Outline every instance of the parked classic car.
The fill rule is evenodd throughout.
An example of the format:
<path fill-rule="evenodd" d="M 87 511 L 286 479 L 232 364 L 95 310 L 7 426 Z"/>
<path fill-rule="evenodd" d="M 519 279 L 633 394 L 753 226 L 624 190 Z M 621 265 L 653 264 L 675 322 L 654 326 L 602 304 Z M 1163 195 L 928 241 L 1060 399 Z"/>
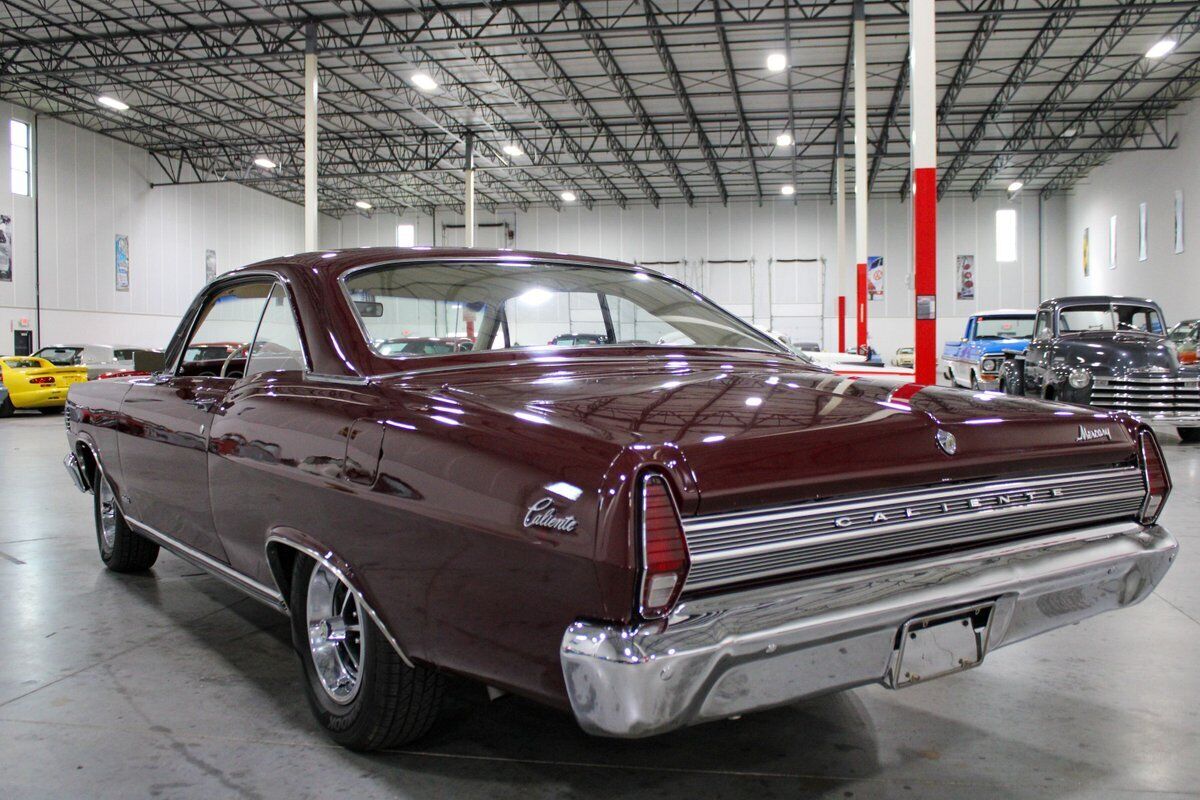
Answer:
<path fill-rule="evenodd" d="M 640 737 L 869 683 L 898 688 L 978 665 L 992 649 L 1144 599 L 1173 560 L 1177 543 L 1156 521 L 1170 489 L 1169 475 L 1152 431 L 1126 415 L 887 380 L 844 378 L 812 365 L 686 287 L 647 268 L 551 253 L 376 248 L 283 257 L 222 275 L 202 290 L 174 333 L 163 371 L 148 378 L 89 382 L 70 389 L 66 466 L 80 489 L 92 491 L 100 559 L 114 571 L 146 570 L 163 547 L 288 614 L 314 716 L 334 740 L 357 750 L 385 747 L 419 738 L 434 721 L 446 672 L 571 711 L 586 732 Z M 519 341 L 547 342 L 579 302 L 600 297 L 616 339 L 653 341 L 678 333 L 670 345 L 514 346 Z M 384 356 L 371 344 L 416 329 L 434 336 L 459 329 L 465 305 L 476 315 L 476 349 L 452 354 Z M 192 341 L 255 341 L 242 360 L 184 361 Z M 384 312 L 364 318 L 349 297 L 371 296 Z"/>
<path fill-rule="evenodd" d="M 892 360 L 892 365 L 902 367 L 913 367 L 915 362 L 915 348 L 911 346 L 901 347 L 897 349 Z"/>
<path fill-rule="evenodd" d="M 1077 296 L 1047 300 L 1039 306 L 1033 340 L 1024 352 L 1008 351 L 1002 380 L 1005 393 L 1087 404 L 1105 409 L 1125 411 L 1151 425 L 1175 427 L 1184 442 L 1200 442 L 1200 368 L 1180 365 L 1175 346 L 1166 338 L 1166 326 L 1161 309 L 1153 300 L 1108 296 Z"/>
<path fill-rule="evenodd" d="M 61 414 L 67 398 L 68 387 L 73 383 L 87 380 L 87 369 L 80 367 L 58 367 L 43 359 L 30 356 L 0 356 L 0 384 L 5 389 L 0 399 L 0 417 L 9 417 L 18 409 L 35 409 L 45 414 Z"/>
<path fill-rule="evenodd" d="M 452 337 L 442 336 L 430 337 L 403 337 L 383 340 L 375 344 L 376 350 L 382 355 L 430 355 L 469 351 L 473 348 L 473 340 L 467 337 L 456 336 Z"/>
<path fill-rule="evenodd" d="M 1021 351 L 1027 345 L 1032 334 L 1036 312 L 1032 310 L 1004 309 L 974 314 L 970 317 L 962 339 L 947 341 L 942 355 L 945 366 L 944 376 L 953 384 L 978 391 L 998 388 L 999 375 L 1005 359 L 1004 350 Z"/>
<path fill-rule="evenodd" d="M 1191 319 L 1179 322 L 1171 328 L 1168 334 L 1169 340 L 1175 345 L 1180 364 L 1198 364 L 1198 345 L 1200 345 L 1200 320 Z"/>
<path fill-rule="evenodd" d="M 154 365 L 149 368 L 156 369 L 162 356 L 161 351 L 133 346 L 117 345 L 66 344 L 42 347 L 33 356 L 45 359 L 58 366 L 83 366 L 87 368 L 88 379 L 94 379 L 105 373 L 120 370 L 144 369 L 152 361 Z"/>

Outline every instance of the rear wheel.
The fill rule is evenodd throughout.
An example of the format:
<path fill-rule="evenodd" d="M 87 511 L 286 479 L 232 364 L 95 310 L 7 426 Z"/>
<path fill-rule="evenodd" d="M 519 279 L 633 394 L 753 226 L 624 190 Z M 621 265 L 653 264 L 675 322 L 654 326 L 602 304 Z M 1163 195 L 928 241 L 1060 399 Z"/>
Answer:
<path fill-rule="evenodd" d="M 93 474 L 94 492 L 94 508 L 97 539 L 101 558 L 107 568 L 116 572 L 138 572 L 148 570 L 156 561 L 160 550 L 159 545 L 135 532 L 130 528 L 119 508 L 112 488 L 102 471 L 96 469 Z"/>
<path fill-rule="evenodd" d="M 0 403 L 0 418 L 4 418 L 12 416 L 15 410 L 10 398 L 7 395 Z"/>
<path fill-rule="evenodd" d="M 38 409 L 40 413 L 47 416 L 54 415 L 61 415 L 65 407 L 59 406 L 57 407 L 44 407 Z"/>
<path fill-rule="evenodd" d="M 1177 428 L 1177 431 L 1183 443 L 1196 443 L 1200 442 L 1200 428 Z"/>
<path fill-rule="evenodd" d="M 421 666 L 408 667 L 363 609 L 359 595 L 325 564 L 298 557 L 293 571 L 290 603 L 294 644 L 304 669 L 306 695 L 316 719 L 334 741 L 352 750 L 370 751 L 403 745 L 422 737 L 434 723 L 441 703 L 444 680 L 439 673 Z"/>

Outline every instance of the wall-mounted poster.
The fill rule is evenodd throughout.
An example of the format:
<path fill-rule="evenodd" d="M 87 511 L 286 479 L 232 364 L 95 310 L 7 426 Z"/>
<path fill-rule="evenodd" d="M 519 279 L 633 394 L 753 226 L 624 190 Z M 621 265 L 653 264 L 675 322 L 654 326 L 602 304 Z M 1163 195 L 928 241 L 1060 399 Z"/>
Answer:
<path fill-rule="evenodd" d="M 1138 261 L 1146 261 L 1148 258 L 1148 210 L 1146 201 L 1139 204 L 1139 252 Z"/>
<path fill-rule="evenodd" d="M 1117 215 L 1110 216 L 1109 229 L 1108 268 L 1111 270 L 1117 268 Z"/>
<path fill-rule="evenodd" d="M 217 272 L 216 251 L 211 249 L 206 249 L 205 254 L 205 278 L 206 282 L 212 281 L 216 276 Z"/>
<path fill-rule="evenodd" d="M 880 256 L 872 256 L 868 257 L 867 268 L 867 278 L 868 298 L 873 299 L 882 298 L 884 295 L 884 257 Z"/>
<path fill-rule="evenodd" d="M 1184 252 L 1184 202 L 1182 190 L 1176 190 L 1174 194 L 1174 253 L 1179 254 Z"/>
<path fill-rule="evenodd" d="M 115 238 L 115 263 L 116 291 L 129 291 L 130 280 L 129 269 L 129 240 L 127 235 L 117 234 Z"/>
<path fill-rule="evenodd" d="M 12 220 L 10 216 L 0 214 L 0 281 L 12 282 Z"/>
<path fill-rule="evenodd" d="M 957 300 L 974 299 L 975 295 L 975 278 L 974 274 L 975 266 L 975 255 L 960 255 L 956 257 L 957 271 Z"/>
<path fill-rule="evenodd" d="M 1090 230 L 1086 226 L 1083 230 L 1082 243 L 1082 269 L 1084 277 L 1088 277 L 1090 273 Z"/>

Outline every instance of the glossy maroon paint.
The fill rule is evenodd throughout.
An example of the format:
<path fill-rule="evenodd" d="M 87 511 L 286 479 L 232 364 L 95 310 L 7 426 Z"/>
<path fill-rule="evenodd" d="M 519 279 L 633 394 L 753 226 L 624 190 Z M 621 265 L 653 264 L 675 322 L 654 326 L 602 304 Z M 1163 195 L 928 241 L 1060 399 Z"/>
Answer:
<path fill-rule="evenodd" d="M 215 284 L 261 275 L 287 284 L 302 331 L 311 369 L 234 378 L 139 378 L 77 384 L 70 389 L 71 438 L 94 446 L 129 516 L 190 544 L 261 584 L 275 585 L 265 542 L 273 535 L 329 553 L 341 563 L 410 657 L 561 706 L 566 704 L 557 650 L 564 630 L 575 618 L 632 621 L 636 562 L 631 532 L 631 488 L 640 472 L 651 468 L 667 477 L 686 515 L 905 486 L 1127 462 L 1135 458 L 1133 420 L 1072 406 L 835 375 L 785 353 L 683 348 L 538 348 L 387 359 L 372 352 L 337 281 L 349 268 L 408 260 L 532 259 L 634 269 L 612 262 L 547 254 L 451 250 L 364 249 L 263 262 L 230 274 Z M 581 491 L 576 501 L 559 500 L 556 508 L 580 521 L 571 534 L 522 526 L 524 515 L 552 484 L 567 484 Z M 1075 431 L 1080 424 L 1112 426 L 1114 439 L 1079 446 Z M 956 434 L 959 453 L 949 457 L 934 444 L 939 426 Z M 168 353 L 178 353 L 202 298 L 196 298 Z M 198 398 L 215 401 L 210 413 L 187 403 Z"/>

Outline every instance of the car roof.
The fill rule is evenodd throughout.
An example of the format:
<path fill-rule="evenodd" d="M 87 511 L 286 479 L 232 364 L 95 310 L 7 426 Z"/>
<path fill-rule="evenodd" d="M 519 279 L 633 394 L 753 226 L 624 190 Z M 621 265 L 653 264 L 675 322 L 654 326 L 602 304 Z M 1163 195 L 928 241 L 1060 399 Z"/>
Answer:
<path fill-rule="evenodd" d="M 1146 306 L 1158 309 L 1158 304 L 1154 300 L 1143 298 L 1103 295 L 1083 295 L 1079 296 L 1069 296 L 1050 299 L 1042 302 L 1039 308 L 1060 308 L 1069 306 L 1117 303 Z"/>
<path fill-rule="evenodd" d="M 997 309 L 993 310 L 977 312 L 971 315 L 975 317 L 1002 316 L 1029 316 L 1031 317 L 1036 315 L 1036 309 Z"/>

